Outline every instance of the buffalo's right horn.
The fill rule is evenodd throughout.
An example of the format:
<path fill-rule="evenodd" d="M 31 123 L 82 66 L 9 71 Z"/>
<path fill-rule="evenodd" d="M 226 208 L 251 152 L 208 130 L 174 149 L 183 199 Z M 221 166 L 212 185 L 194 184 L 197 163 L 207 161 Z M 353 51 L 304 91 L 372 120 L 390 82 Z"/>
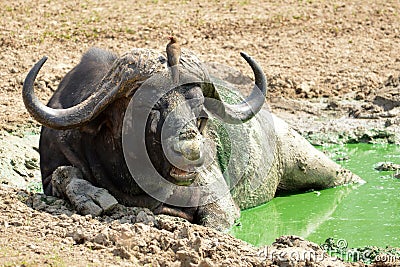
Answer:
<path fill-rule="evenodd" d="M 90 96 L 85 100 L 78 104 L 72 107 L 63 109 L 57 109 L 51 108 L 41 103 L 34 93 L 34 82 L 41 68 L 48 58 L 44 56 L 40 61 L 39 60 L 29 72 L 23 84 L 23 100 L 26 107 L 30 114 L 40 123 L 47 127 L 57 129 L 68 129 L 78 127 L 91 120 L 95 117 L 111 103 L 118 94 L 119 84 L 117 84 L 110 90 L 104 86 L 94 94 Z M 102 81 L 99 86 L 104 85 L 104 81 Z"/>

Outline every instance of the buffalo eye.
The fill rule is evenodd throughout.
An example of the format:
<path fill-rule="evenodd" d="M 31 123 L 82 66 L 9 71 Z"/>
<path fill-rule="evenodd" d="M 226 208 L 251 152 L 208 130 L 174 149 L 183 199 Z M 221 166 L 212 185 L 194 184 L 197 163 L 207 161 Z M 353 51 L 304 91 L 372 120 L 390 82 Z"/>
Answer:
<path fill-rule="evenodd" d="M 158 125 L 160 118 L 160 112 L 157 110 L 152 110 L 150 113 L 149 119 L 150 121 L 150 130 L 152 133 L 156 133 L 157 131 Z"/>
<path fill-rule="evenodd" d="M 197 120 L 197 126 L 199 130 L 200 133 L 202 133 L 205 127 L 208 120 L 208 116 L 206 112 L 203 109 L 200 113 L 200 114 Z"/>

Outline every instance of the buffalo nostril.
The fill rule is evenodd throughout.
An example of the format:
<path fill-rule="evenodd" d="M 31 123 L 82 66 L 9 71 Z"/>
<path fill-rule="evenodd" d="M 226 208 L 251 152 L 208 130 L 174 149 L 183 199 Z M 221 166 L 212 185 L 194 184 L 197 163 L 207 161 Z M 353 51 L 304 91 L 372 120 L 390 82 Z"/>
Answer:
<path fill-rule="evenodd" d="M 201 144 L 202 143 L 197 140 L 188 140 L 184 141 L 178 141 L 178 142 L 174 144 L 173 148 L 175 152 L 179 153 L 188 160 L 193 161 L 199 160 L 202 156 L 201 148 Z"/>
<path fill-rule="evenodd" d="M 182 140 L 195 139 L 197 137 L 198 133 L 195 129 L 189 128 L 191 129 L 188 129 L 184 131 L 179 133 L 179 139 Z"/>

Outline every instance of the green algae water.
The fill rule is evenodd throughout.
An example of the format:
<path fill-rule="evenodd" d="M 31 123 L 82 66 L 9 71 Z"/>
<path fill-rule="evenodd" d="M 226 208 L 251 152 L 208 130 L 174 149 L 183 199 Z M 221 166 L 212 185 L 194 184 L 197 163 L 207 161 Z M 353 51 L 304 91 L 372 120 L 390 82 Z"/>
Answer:
<path fill-rule="evenodd" d="M 332 237 L 337 240 L 342 239 L 346 240 L 349 247 L 377 246 L 382 247 L 389 246 L 400 247 L 400 180 L 394 177 L 395 171 L 376 171 L 375 166 L 380 162 L 392 162 L 400 165 L 400 146 L 391 145 L 350 144 L 348 145 L 334 145 L 320 148 L 326 151 L 332 159 L 343 158 L 349 159 L 338 163 L 364 179 L 368 183 L 361 185 L 349 185 L 330 189 L 286 196 L 278 196 L 266 204 L 252 209 L 242 211 L 240 225 L 233 228 L 230 233 L 236 237 L 257 246 L 272 244 L 277 237 L 283 235 L 297 235 L 322 245 L 327 238 Z"/>

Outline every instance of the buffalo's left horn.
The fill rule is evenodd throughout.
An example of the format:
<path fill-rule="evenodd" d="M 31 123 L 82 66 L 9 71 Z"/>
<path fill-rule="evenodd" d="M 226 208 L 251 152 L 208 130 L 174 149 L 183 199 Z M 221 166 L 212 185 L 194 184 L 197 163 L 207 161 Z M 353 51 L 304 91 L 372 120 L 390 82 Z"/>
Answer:
<path fill-rule="evenodd" d="M 241 56 L 245 59 L 252 69 L 255 77 L 255 85 L 250 95 L 242 103 L 231 105 L 222 102 L 220 97 L 214 86 L 215 85 L 206 86 L 207 89 L 203 90 L 204 96 L 212 99 L 206 100 L 205 105 L 208 109 L 227 123 L 236 124 L 248 121 L 256 115 L 261 109 L 265 101 L 267 88 L 265 75 L 258 63 L 251 57 L 242 51 Z"/>

